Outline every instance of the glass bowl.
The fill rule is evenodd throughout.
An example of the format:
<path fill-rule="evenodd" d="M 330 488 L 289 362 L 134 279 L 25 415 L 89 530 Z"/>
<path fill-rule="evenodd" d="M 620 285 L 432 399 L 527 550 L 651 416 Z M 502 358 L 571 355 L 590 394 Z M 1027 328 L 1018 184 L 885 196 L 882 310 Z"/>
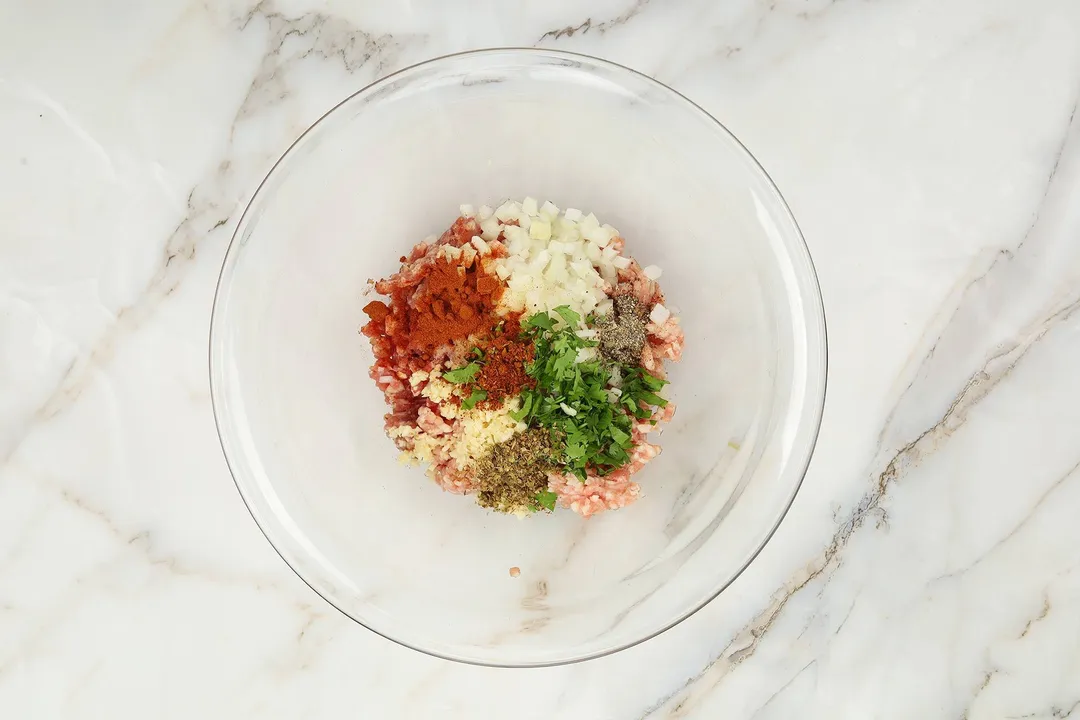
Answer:
<path fill-rule="evenodd" d="M 796 222 L 769 176 L 731 133 L 691 101 L 644 75 L 600 59 L 549 50 L 508 49 L 472 52 L 436 59 L 388 76 L 349 97 L 317 121 L 287 150 L 258 188 L 235 232 L 221 271 L 210 327 L 210 383 L 220 441 L 236 484 L 261 530 L 294 571 L 328 602 L 369 629 L 406 646 L 443 658 L 495 666 L 539 666 L 575 662 L 617 651 L 656 635 L 694 613 L 733 581 L 767 543 L 792 501 L 811 457 L 824 404 L 826 343 L 823 308 L 812 263 Z M 625 236 L 628 255 L 663 268 L 668 303 L 679 308 L 686 337 L 684 359 L 671 367 L 669 391 L 679 410 L 659 440 L 664 452 L 637 476 L 643 494 L 634 505 L 585 520 L 566 509 L 523 519 L 482 510 L 469 499 L 440 491 L 419 468 L 404 467 L 383 431 L 384 401 L 367 374 L 373 355 L 360 333 L 366 281 L 391 274 L 412 244 L 451 225 L 461 203 L 488 204 L 527 196 L 594 213 Z"/>

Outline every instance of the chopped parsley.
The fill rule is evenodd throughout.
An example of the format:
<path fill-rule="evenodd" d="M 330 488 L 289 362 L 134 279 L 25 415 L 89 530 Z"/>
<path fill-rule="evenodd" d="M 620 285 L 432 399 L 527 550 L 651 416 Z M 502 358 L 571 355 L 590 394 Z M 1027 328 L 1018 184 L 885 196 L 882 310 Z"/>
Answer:
<path fill-rule="evenodd" d="M 474 388 L 469 396 L 462 400 L 461 407 L 466 410 L 471 409 L 478 403 L 487 399 L 487 393 L 483 390 L 478 388 Z"/>
<path fill-rule="evenodd" d="M 615 403 L 608 389 L 611 368 L 602 358 L 577 362 L 580 349 L 596 347 L 596 342 L 578 337 L 575 332 L 581 317 L 566 305 L 553 310 L 566 322 L 565 326 L 556 330 L 552 318 L 545 312 L 534 315 L 523 324 L 523 332 L 534 341 L 535 358 L 525 371 L 536 380 L 536 387 L 522 390 L 521 408 L 513 414 L 514 419 L 550 429 L 561 448 L 561 457 L 557 458 L 564 472 L 575 475 L 584 482 L 589 468 L 603 476 L 626 464 L 632 447 L 632 416 L 641 419 L 651 418 L 654 406 L 665 406 L 667 401 L 655 394 L 666 383 L 639 369 L 623 369 L 623 390 Z"/>
<path fill-rule="evenodd" d="M 549 490 L 538 492 L 535 498 L 537 504 L 545 509 L 549 511 L 553 511 L 555 507 L 557 499 L 557 494 Z"/>
<path fill-rule="evenodd" d="M 552 330 L 554 326 L 554 322 L 550 316 L 545 312 L 541 312 L 533 315 L 529 319 L 524 325 L 523 329 L 528 330 L 535 329 Z"/>
<path fill-rule="evenodd" d="M 629 368 L 623 365 L 622 371 L 623 380 L 622 385 L 622 394 L 619 399 L 627 411 L 639 419 L 650 419 L 653 412 L 648 406 L 666 407 L 668 401 L 656 394 L 669 382 L 655 377 L 639 367 Z"/>
<path fill-rule="evenodd" d="M 469 364 L 462 367 L 451 370 L 443 374 L 444 379 L 452 383 L 461 384 L 469 382 L 478 374 L 481 368 L 480 364 L 476 362 L 470 362 Z"/>

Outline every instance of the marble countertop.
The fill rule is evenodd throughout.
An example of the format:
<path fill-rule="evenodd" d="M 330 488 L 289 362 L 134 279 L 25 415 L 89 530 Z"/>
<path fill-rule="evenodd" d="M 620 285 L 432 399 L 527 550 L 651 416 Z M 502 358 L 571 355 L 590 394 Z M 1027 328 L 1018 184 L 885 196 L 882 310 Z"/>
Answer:
<path fill-rule="evenodd" d="M 552 0 L 542 3 L 419 0 L 25 1 L 0 2 L 0 554 L 0 718 L 582 718 L 1055 719 L 1080 716 L 1080 382 L 1075 374 L 1080 348 L 1080 5 L 1070 0 L 728 0 Z M 435 55 L 494 45 L 540 45 L 601 55 L 653 75 L 695 99 L 730 127 L 770 171 L 801 223 L 819 272 L 830 326 L 830 387 L 818 450 L 790 515 L 756 562 L 718 599 L 678 627 L 638 647 L 583 665 L 523 671 L 478 668 L 437 660 L 384 641 L 333 610 L 292 574 L 258 532 L 229 477 L 214 430 L 206 368 L 207 326 L 215 279 L 240 210 L 281 149 L 329 106 L 381 75 Z"/>

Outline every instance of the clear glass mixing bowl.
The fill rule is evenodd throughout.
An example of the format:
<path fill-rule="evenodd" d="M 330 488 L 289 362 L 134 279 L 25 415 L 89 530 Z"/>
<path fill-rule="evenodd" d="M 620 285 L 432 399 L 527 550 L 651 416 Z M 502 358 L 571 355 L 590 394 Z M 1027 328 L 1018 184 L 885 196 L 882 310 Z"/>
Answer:
<path fill-rule="evenodd" d="M 804 475 L 818 431 L 825 390 L 826 344 L 823 308 L 811 260 L 794 219 L 773 183 L 747 150 L 718 122 L 677 92 L 643 75 L 599 59 L 548 50 L 490 50 L 445 57 L 406 69 L 361 90 L 327 113 L 292 145 L 263 181 L 241 219 L 222 267 L 211 323 L 210 380 L 220 439 L 237 486 L 261 530 L 296 573 L 326 600 L 367 628 L 404 645 L 448 659 L 502 666 L 539 666 L 579 661 L 619 650 L 658 634 L 695 612 L 732 582 L 759 552 L 784 516 Z M 661 267 L 668 303 L 679 308 L 686 337 L 683 361 L 672 368 L 670 391 L 679 411 L 660 439 L 664 453 L 638 475 L 643 494 L 633 506 L 584 520 L 568 510 L 521 519 L 483 511 L 468 498 L 441 492 L 419 469 L 404 467 L 382 429 L 384 405 L 366 370 L 373 359 L 367 340 L 358 334 L 366 280 L 389 275 L 413 243 L 450 225 L 460 203 L 489 204 L 525 195 L 590 212 L 622 231 L 630 255 Z"/>

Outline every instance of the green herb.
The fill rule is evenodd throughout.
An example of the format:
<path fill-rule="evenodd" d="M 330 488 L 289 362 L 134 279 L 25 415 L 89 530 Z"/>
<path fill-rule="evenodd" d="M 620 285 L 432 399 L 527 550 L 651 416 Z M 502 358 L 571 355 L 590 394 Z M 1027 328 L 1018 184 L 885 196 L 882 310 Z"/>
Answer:
<path fill-rule="evenodd" d="M 621 401 L 626 407 L 638 417 L 644 419 L 652 416 L 652 410 L 646 410 L 644 415 L 640 413 L 642 403 L 649 406 L 666 407 L 668 401 L 656 394 L 669 382 L 652 375 L 638 367 L 629 368 L 624 366 L 622 370 L 623 379 Z"/>
<path fill-rule="evenodd" d="M 535 356 L 527 371 L 537 382 L 535 387 L 521 392 L 521 409 L 514 414 L 515 419 L 548 428 L 561 443 L 561 456 L 557 458 L 564 472 L 575 475 L 584 482 L 590 468 L 601 474 L 606 474 L 625 464 L 629 458 L 628 452 L 632 447 L 630 409 L 622 410 L 612 403 L 606 388 L 610 374 L 605 364 L 598 360 L 576 362 L 579 350 L 596 346 L 595 342 L 578 337 L 575 333 L 580 316 L 568 307 L 563 306 L 553 311 L 566 321 L 566 326 L 556 330 L 547 326 L 551 318 L 545 313 L 539 314 L 545 319 L 537 323 L 535 315 L 525 324 L 527 334 L 531 335 L 536 349 Z M 571 416 L 562 409 L 561 403 L 577 412 Z"/>
<path fill-rule="evenodd" d="M 478 347 L 474 347 L 470 353 L 470 356 L 481 362 L 485 361 L 486 354 L 484 350 Z"/>
<path fill-rule="evenodd" d="M 478 388 L 474 388 L 469 396 L 463 399 L 461 405 L 464 410 L 472 409 L 478 403 L 486 399 L 487 399 L 487 393 L 483 390 Z"/>
<path fill-rule="evenodd" d="M 531 393 L 527 392 L 522 395 L 523 398 L 521 408 L 517 411 L 511 412 L 511 417 L 518 422 L 525 420 L 530 414 L 535 396 Z"/>
<path fill-rule="evenodd" d="M 555 312 L 559 314 L 569 327 L 575 328 L 580 321 L 580 315 L 567 306 L 563 305 L 554 309 Z"/>
<path fill-rule="evenodd" d="M 554 507 L 554 492 L 551 499 L 539 497 L 548 490 L 548 474 L 557 467 L 550 461 L 554 446 L 550 432 L 541 428 L 532 428 L 492 447 L 475 465 L 475 478 L 478 485 L 477 502 L 482 506 L 505 512 L 513 512 L 519 509 L 525 509 L 536 512 L 549 503 Z"/>
<path fill-rule="evenodd" d="M 538 504 L 549 511 L 553 511 L 557 500 L 557 494 L 548 490 L 537 493 L 535 500 Z"/>
<path fill-rule="evenodd" d="M 469 382 L 477 375 L 481 368 L 480 364 L 476 362 L 472 362 L 462 367 L 451 370 L 443 374 L 444 379 L 450 382 L 460 384 Z"/>
<path fill-rule="evenodd" d="M 546 312 L 543 312 L 532 315 L 523 327 L 526 329 L 538 329 L 551 330 L 554 326 L 554 322 Z"/>

